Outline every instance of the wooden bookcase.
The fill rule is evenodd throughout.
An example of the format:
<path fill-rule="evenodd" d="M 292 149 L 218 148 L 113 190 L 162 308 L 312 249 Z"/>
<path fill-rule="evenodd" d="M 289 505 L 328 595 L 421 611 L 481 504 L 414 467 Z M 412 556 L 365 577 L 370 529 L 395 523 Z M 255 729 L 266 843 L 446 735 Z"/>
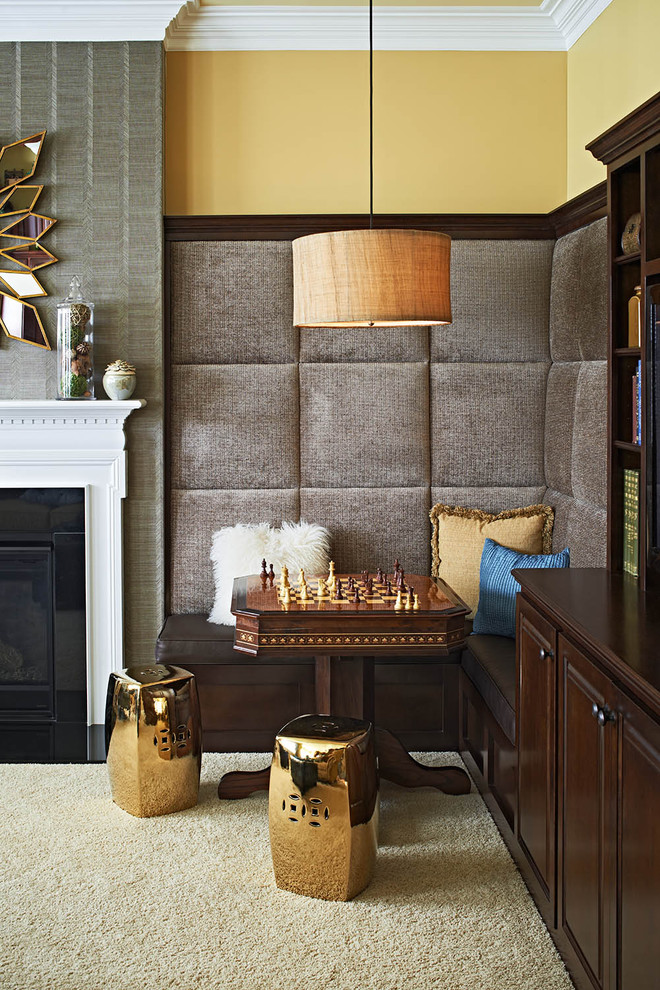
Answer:
<path fill-rule="evenodd" d="M 660 512 L 658 507 L 658 429 L 660 425 L 656 405 L 660 400 L 655 387 L 656 343 L 651 322 L 651 296 L 655 285 L 660 302 L 660 97 L 659 93 L 589 144 L 586 149 L 607 166 L 609 295 L 608 470 L 608 568 L 616 572 L 622 571 L 624 544 L 623 493 L 624 469 L 639 469 L 639 586 L 660 585 Z M 641 347 L 628 347 L 628 302 L 638 284 L 642 287 L 641 322 Z M 629 218 L 638 211 L 641 215 L 641 250 L 634 254 L 623 254 L 621 244 L 622 233 Z M 632 380 L 641 360 L 641 445 L 633 442 Z"/>

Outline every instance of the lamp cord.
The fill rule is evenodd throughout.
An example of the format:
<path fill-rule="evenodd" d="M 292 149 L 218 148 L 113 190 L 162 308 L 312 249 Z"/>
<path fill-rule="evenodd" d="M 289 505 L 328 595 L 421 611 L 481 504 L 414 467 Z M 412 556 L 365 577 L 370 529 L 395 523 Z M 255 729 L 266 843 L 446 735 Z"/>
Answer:
<path fill-rule="evenodd" d="M 373 196 L 374 174 L 373 168 L 374 150 L 373 125 L 373 0 L 369 0 L 369 90 L 370 148 L 370 203 L 369 228 L 373 230 Z"/>

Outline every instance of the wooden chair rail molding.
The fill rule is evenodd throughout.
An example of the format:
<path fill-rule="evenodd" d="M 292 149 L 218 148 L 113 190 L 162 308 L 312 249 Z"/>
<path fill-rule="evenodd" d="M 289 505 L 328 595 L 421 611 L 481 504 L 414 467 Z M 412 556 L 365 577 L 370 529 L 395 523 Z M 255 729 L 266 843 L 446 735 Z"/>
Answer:
<path fill-rule="evenodd" d="M 456 239 L 529 239 L 534 240 L 555 239 L 605 216 L 607 207 L 606 183 L 603 182 L 547 214 L 377 214 L 374 219 L 376 227 L 438 230 L 449 234 Z M 165 241 L 230 240 L 288 240 L 308 234 L 347 229 L 368 228 L 369 219 L 367 214 L 326 214 L 322 215 L 274 215 L 164 216 Z"/>

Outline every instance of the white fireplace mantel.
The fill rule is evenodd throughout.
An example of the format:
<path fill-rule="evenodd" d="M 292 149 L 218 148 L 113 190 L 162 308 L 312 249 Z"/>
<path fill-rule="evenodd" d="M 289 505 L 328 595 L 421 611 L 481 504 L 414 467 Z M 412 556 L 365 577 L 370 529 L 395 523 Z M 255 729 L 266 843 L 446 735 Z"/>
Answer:
<path fill-rule="evenodd" d="M 131 412 L 146 405 L 145 400 L 108 401 L 44 400 L 0 400 L 0 488 L 76 487 L 85 489 L 86 626 L 87 638 L 87 699 L 89 724 L 103 725 L 105 716 L 105 696 L 109 673 L 123 667 L 122 499 L 128 494 L 124 424 Z"/>

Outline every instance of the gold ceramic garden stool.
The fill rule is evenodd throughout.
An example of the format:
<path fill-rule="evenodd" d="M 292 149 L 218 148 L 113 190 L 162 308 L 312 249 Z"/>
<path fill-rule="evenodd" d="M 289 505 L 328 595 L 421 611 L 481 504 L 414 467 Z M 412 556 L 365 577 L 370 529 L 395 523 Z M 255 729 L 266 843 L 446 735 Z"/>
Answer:
<path fill-rule="evenodd" d="M 378 787 L 374 733 L 370 723 L 356 719 L 319 715 L 305 715 L 292 720 L 277 734 L 269 785 L 269 818 L 272 859 L 277 887 L 297 893 L 328 900 L 348 901 L 363 890 L 370 881 L 377 853 Z"/>
<path fill-rule="evenodd" d="M 148 817 L 166 814 L 192 807 L 197 803 L 201 763 L 202 740 L 197 689 L 194 675 L 179 667 L 162 664 L 140 665 L 110 674 L 106 705 L 106 754 L 113 800 L 124 810 L 137 817 Z"/>

